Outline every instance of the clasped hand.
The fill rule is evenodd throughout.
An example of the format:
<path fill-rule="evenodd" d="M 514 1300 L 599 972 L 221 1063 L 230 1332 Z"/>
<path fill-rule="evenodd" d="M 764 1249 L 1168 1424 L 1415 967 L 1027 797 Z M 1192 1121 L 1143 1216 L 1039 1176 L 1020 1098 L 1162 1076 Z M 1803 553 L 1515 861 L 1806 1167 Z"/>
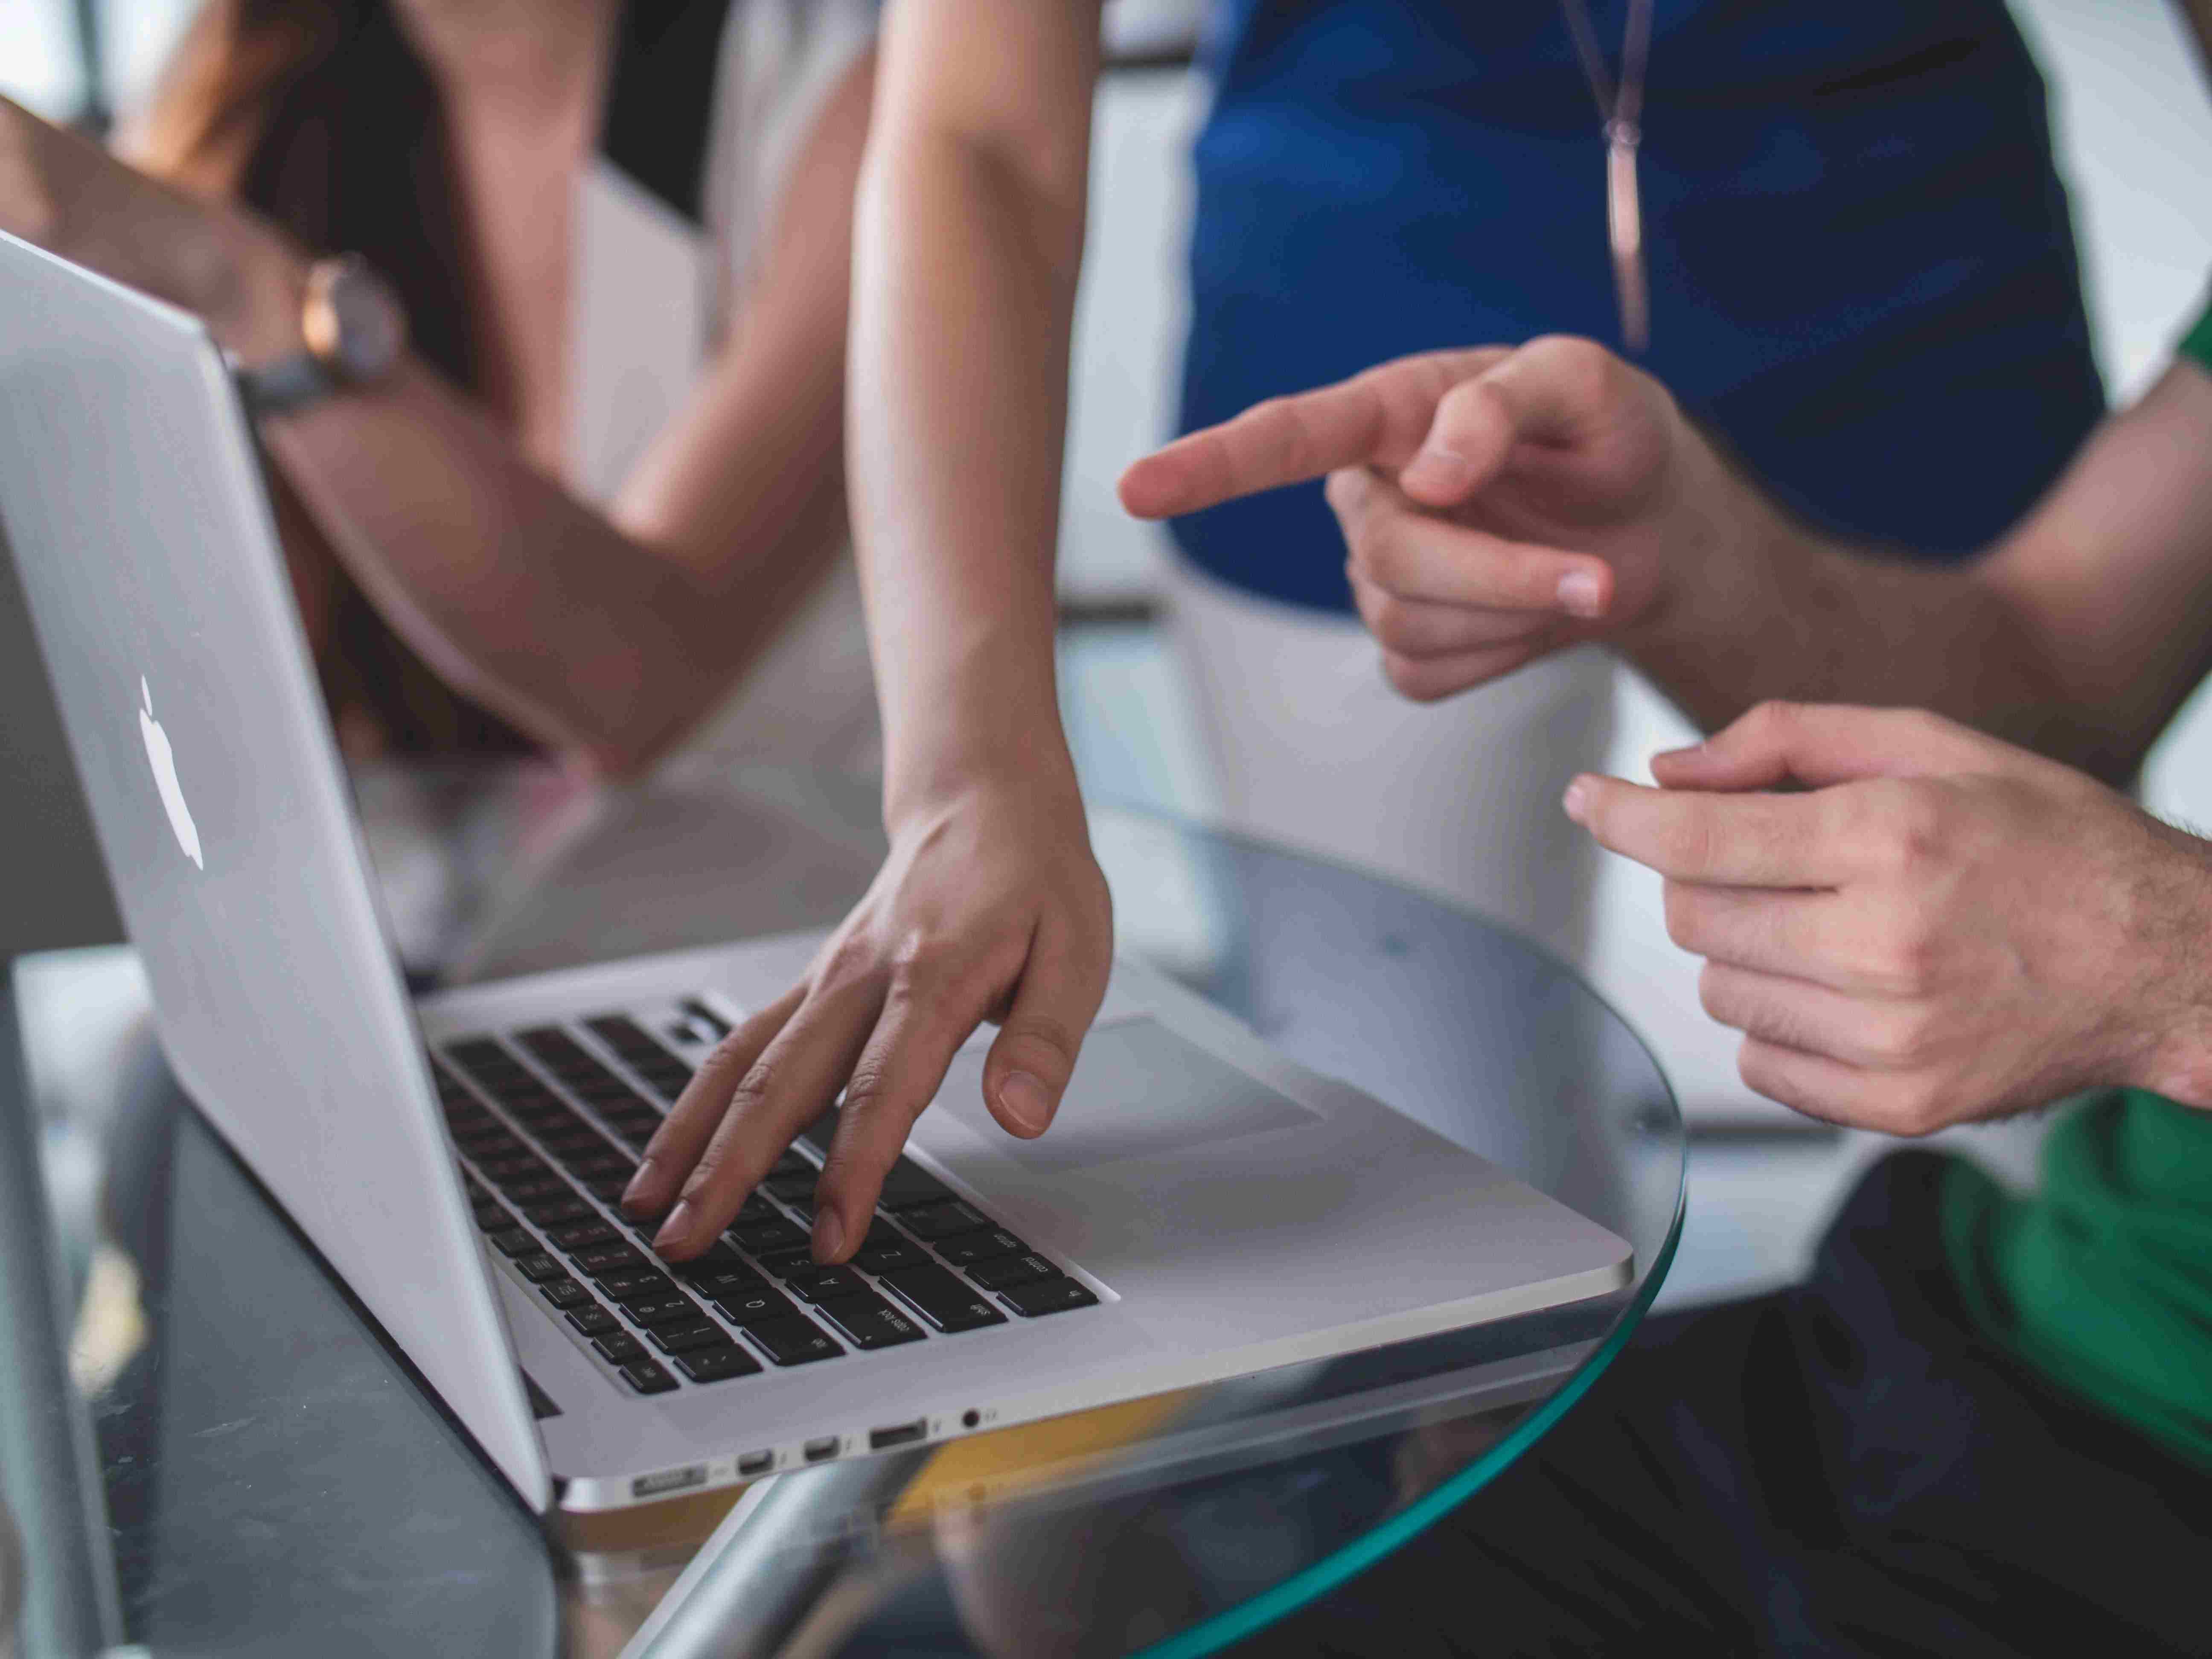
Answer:
<path fill-rule="evenodd" d="M 2078 772 L 1923 712 L 1764 704 L 1701 745 L 1654 757 L 1658 789 L 1589 775 L 1569 786 L 1565 810 L 1601 842 L 1664 876 L 1666 925 L 1675 943 L 1705 959 L 1700 998 L 1713 1018 L 1745 1034 L 1738 1063 L 1747 1085 L 1810 1116 L 1905 1135 L 2033 1108 L 2092 1085 L 2131 1083 L 2186 1098 L 2205 1097 L 2199 1054 L 2212 994 L 2203 963 L 2212 850 Z"/>

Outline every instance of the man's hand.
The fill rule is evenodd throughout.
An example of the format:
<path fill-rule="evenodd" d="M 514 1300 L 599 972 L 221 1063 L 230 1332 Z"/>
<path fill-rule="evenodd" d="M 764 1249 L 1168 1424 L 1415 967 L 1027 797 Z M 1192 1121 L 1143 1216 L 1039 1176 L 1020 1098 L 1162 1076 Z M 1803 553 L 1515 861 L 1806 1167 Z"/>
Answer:
<path fill-rule="evenodd" d="M 1739 1069 L 1750 1087 L 1811 1116 L 1905 1135 L 2033 1108 L 2087 1086 L 2131 1083 L 2203 1106 L 2212 1097 L 2212 846 L 2162 823 L 2081 773 L 1923 713 L 1765 703 L 1700 746 L 1654 757 L 1658 790 L 1588 775 L 1569 786 L 1565 811 L 1606 846 L 1662 873 L 1669 935 L 1704 958 L 1701 1000 L 1716 1020 L 1745 1032 Z M 1768 793 L 1794 781 L 1807 793 Z"/>
<path fill-rule="evenodd" d="M 1662 611 L 1675 579 L 1728 580 L 1715 566 L 1726 550 L 1772 526 L 1773 511 L 1730 473 L 1659 383 L 1587 340 L 1549 337 L 1522 346 L 1434 353 L 1399 360 L 1328 388 L 1261 404 L 1225 424 L 1188 435 L 1131 465 L 1120 483 L 1123 505 L 1142 518 L 1173 516 L 1327 473 L 1328 495 L 1352 550 L 1348 571 L 1360 614 L 1383 648 L 1385 672 L 1405 696 L 1432 701 L 1495 678 L 1546 653 L 1588 640 L 1617 637 Z"/>
<path fill-rule="evenodd" d="M 915 813 L 895 835 L 890 857 L 872 889 L 823 948 L 805 982 L 736 1029 L 708 1060 L 652 1140 L 623 1205 L 640 1217 L 668 1212 L 654 1246 L 672 1259 L 690 1258 L 713 1241 L 799 1130 L 846 1091 L 838 1128 L 817 1188 L 813 1251 L 823 1261 L 843 1261 L 864 1239 L 882 1182 L 960 1045 L 987 1018 L 1001 1025 L 983 1068 L 984 1103 L 1008 1132 L 1029 1139 L 1048 1128 L 1105 990 L 1112 948 L 1111 903 L 1073 792 L 1000 782 L 977 786 L 933 811 Z"/>

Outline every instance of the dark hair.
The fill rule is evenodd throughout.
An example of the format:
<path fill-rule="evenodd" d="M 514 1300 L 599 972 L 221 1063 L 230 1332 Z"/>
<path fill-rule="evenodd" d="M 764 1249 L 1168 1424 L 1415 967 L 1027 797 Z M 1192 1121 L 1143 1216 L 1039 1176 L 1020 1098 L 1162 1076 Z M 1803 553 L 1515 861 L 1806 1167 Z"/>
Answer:
<path fill-rule="evenodd" d="M 151 169 L 207 193 L 233 195 L 279 224 L 317 253 L 361 252 L 374 264 L 407 301 L 416 349 L 463 387 L 476 384 L 476 350 L 469 326 L 464 240 L 436 87 L 399 28 L 389 0 L 209 0 L 193 23 L 155 100 L 143 149 Z"/>
<path fill-rule="evenodd" d="M 316 254 L 362 253 L 394 285 L 406 307 L 413 349 L 460 388 L 479 390 L 479 354 L 472 325 L 466 245 L 436 86 L 402 33 L 390 0 L 205 0 L 161 82 L 137 149 L 143 166 L 195 194 L 234 198 L 261 213 Z M 509 726 L 449 689 L 386 624 L 341 566 L 337 570 L 320 674 L 332 705 L 367 703 L 396 749 L 510 751 L 527 745 Z"/>

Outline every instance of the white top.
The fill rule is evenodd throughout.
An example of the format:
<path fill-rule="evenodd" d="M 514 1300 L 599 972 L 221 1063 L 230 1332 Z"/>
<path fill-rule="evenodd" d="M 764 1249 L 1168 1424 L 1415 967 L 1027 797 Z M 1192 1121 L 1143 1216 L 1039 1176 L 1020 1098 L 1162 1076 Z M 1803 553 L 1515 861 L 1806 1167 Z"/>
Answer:
<path fill-rule="evenodd" d="M 873 37 L 874 8 L 867 0 L 729 0 L 707 109 L 687 113 L 678 88 L 657 103 L 653 76 L 672 72 L 665 60 L 617 58 L 616 97 L 651 112 L 649 133 L 667 177 L 644 180 L 605 149 L 580 181 L 576 205 L 568 483 L 584 499 L 604 507 L 660 432 L 692 397 L 755 275 L 794 159 L 830 90 Z M 873 771 L 880 762 L 880 741 L 856 574 L 849 547 L 760 661 L 663 765 L 664 775 L 756 761 Z M 691 157 L 670 136 L 670 123 L 703 123 L 703 157 Z M 621 148 L 620 105 L 611 111 L 608 151 Z M 696 215 L 677 203 L 690 182 L 698 190 Z M 695 179 L 680 177 L 685 160 L 699 167 Z"/>

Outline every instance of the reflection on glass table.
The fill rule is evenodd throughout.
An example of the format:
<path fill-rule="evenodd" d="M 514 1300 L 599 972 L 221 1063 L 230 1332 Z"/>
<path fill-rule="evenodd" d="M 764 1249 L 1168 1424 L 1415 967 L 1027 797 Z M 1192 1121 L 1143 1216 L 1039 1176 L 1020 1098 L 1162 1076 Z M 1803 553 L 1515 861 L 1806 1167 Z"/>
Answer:
<path fill-rule="evenodd" d="M 162 1646 L 282 1647 L 313 1607 L 338 1651 L 384 1651 L 406 1630 L 423 1645 L 533 1651 L 1059 1654 L 1210 1650 L 1281 1617 L 1475 1493 L 1564 1413 L 1631 1332 L 1662 1277 L 1680 1219 L 1682 1140 L 1668 1089 L 1635 1036 L 1576 977 L 1531 946 L 1424 896 L 1357 872 L 1136 813 L 1100 809 L 1093 833 L 1115 892 L 1121 948 L 1229 1011 L 1290 1059 L 1352 1084 L 1615 1233 L 1633 1248 L 1633 1279 L 1619 1291 L 1565 1307 L 904 1452 L 805 1470 L 542 1535 L 166 1081 L 121 954 L 34 958 L 19 968 L 15 996 L 33 1102 L 53 1145 L 73 1139 L 100 1154 L 100 1225 L 88 1227 L 55 1183 L 77 1316 L 78 1384 L 91 1390 L 125 1625 L 131 1638 Z M 865 781 L 769 773 L 608 792 L 526 768 L 495 774 L 374 773 L 361 780 L 363 811 L 400 946 L 416 977 L 483 978 L 834 921 L 873 871 L 875 798 Z"/>

